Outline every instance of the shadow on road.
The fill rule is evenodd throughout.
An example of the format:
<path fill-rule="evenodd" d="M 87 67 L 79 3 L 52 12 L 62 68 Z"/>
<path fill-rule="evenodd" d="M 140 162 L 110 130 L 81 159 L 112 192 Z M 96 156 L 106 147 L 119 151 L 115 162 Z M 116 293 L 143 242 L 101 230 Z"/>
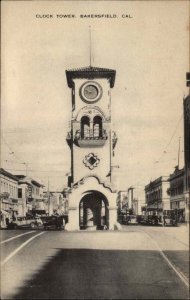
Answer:
<path fill-rule="evenodd" d="M 25 282 L 23 287 L 19 289 L 17 293 L 12 299 L 188 299 L 188 290 L 175 273 L 167 264 L 158 251 L 151 251 L 95 250 L 87 249 L 59 249 L 57 253 L 54 257 L 50 257 L 45 266 L 29 280 Z"/>

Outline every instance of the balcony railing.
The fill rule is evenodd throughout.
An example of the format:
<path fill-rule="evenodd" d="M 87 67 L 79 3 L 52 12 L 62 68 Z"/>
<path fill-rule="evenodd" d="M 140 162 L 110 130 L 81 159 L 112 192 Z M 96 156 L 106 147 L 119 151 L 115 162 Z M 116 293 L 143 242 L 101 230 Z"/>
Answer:
<path fill-rule="evenodd" d="M 71 140 L 72 142 L 71 132 L 69 131 L 66 138 L 67 143 L 70 148 L 71 148 Z"/>
<path fill-rule="evenodd" d="M 108 137 L 106 131 L 107 130 L 102 130 L 101 134 L 99 134 L 96 132 L 92 130 L 85 131 L 82 135 L 80 130 L 77 130 L 75 134 L 74 140 L 75 144 L 76 144 L 81 147 L 100 147 L 104 145 Z"/>

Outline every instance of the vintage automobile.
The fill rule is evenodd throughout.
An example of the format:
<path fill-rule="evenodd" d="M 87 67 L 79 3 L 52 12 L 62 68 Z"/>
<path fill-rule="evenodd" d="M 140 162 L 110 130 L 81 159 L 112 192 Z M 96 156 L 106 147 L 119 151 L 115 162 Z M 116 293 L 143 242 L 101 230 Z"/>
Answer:
<path fill-rule="evenodd" d="M 52 215 L 54 216 L 50 216 L 42 217 L 42 220 L 44 229 L 52 229 L 61 230 L 65 229 L 65 223 L 64 216 L 60 216 Z"/>
<path fill-rule="evenodd" d="M 130 224 L 133 225 L 137 225 L 138 224 L 137 217 L 134 215 L 129 215 L 127 218 L 127 224 L 130 225 Z"/>
<path fill-rule="evenodd" d="M 42 221 L 38 218 L 36 218 L 32 216 L 18 216 L 20 217 L 16 217 L 15 220 L 13 220 L 7 224 L 7 229 L 12 229 L 27 228 L 39 228 L 43 226 Z"/>
<path fill-rule="evenodd" d="M 143 217 L 143 221 L 142 221 L 144 225 L 151 225 L 155 226 L 156 225 L 160 225 L 162 222 L 162 209 L 152 208 L 148 208 L 144 214 Z"/>

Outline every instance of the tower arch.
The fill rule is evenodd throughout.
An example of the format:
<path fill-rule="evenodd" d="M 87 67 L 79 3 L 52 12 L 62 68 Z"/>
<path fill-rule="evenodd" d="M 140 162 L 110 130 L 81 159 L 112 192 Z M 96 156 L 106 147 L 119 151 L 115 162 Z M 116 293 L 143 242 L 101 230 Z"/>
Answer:
<path fill-rule="evenodd" d="M 79 203 L 79 223 L 80 229 L 85 229 L 92 228 L 98 230 L 102 230 L 105 226 L 109 229 L 109 212 L 108 208 L 109 204 L 108 200 L 105 196 L 105 195 L 98 191 L 94 190 L 89 190 L 84 193 Z"/>
<path fill-rule="evenodd" d="M 81 108 L 78 113 L 76 119 L 76 121 L 80 121 L 83 116 L 88 116 L 91 122 L 93 122 L 93 118 L 96 116 L 100 116 L 105 123 L 106 119 L 104 112 L 98 107 L 96 106 L 91 107 L 93 106 L 84 106 L 86 107 Z"/>

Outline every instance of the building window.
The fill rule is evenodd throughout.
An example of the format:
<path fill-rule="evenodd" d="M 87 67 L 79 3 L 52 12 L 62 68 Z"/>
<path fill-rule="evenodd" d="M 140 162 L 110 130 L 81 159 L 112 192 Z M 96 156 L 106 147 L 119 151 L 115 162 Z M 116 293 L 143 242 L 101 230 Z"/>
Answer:
<path fill-rule="evenodd" d="M 18 198 L 22 198 L 22 188 L 18 188 Z"/>

